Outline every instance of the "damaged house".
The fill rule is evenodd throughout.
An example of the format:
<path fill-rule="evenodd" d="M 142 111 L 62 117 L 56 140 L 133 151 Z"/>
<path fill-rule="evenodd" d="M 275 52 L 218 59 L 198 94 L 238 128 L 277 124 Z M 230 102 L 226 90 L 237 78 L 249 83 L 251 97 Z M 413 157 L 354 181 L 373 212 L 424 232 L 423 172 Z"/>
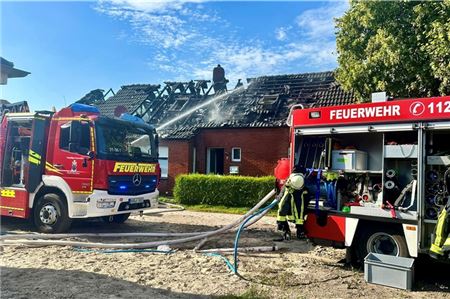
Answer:
<path fill-rule="evenodd" d="M 205 80 L 185 82 L 165 82 L 164 86 L 148 84 L 125 85 L 114 95 L 107 100 L 101 99 L 95 103 L 102 113 L 111 116 L 118 116 L 122 113 L 127 112 L 141 117 L 147 122 L 156 126 L 160 137 L 159 151 L 162 174 L 160 189 L 162 194 L 171 193 L 176 176 L 183 173 L 232 174 L 255 176 L 271 175 L 278 159 L 288 156 L 289 140 L 289 130 L 286 123 L 290 108 L 297 103 L 305 107 L 314 106 L 325 106 L 349 104 L 356 102 L 354 95 L 343 91 L 335 81 L 333 72 L 321 72 L 289 75 L 266 76 L 248 79 L 246 88 L 241 87 L 227 93 L 223 83 L 219 89 L 216 84 Z M 210 101 L 221 93 L 220 100 Z M 166 126 L 170 120 L 177 120 Z M 184 114 L 189 114 L 184 117 L 178 118 Z"/>

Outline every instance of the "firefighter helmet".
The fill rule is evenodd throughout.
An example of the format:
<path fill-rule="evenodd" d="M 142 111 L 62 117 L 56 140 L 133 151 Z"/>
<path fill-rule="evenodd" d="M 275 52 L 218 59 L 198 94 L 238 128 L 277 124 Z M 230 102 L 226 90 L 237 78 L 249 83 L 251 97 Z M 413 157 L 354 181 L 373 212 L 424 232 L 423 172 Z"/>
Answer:
<path fill-rule="evenodd" d="M 296 190 L 299 190 L 303 188 L 304 184 L 304 177 L 302 174 L 296 173 L 292 173 L 289 177 L 286 183 L 286 186 L 290 187 Z"/>

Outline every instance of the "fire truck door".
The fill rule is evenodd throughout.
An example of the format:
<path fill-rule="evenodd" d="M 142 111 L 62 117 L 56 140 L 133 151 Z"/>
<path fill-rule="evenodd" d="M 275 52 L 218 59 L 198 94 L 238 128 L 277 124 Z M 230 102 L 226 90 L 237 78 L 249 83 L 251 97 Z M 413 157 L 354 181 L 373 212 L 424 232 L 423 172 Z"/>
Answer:
<path fill-rule="evenodd" d="M 78 119 L 69 121 L 59 121 L 55 141 L 53 158 L 47 161 L 46 170 L 55 175 L 61 176 L 67 183 L 70 187 L 73 193 L 91 193 L 93 189 L 93 172 L 94 162 L 93 158 L 94 146 L 94 132 L 92 123 L 88 121 Z"/>
<path fill-rule="evenodd" d="M 28 153 L 28 159 L 29 163 L 28 176 L 26 187 L 27 191 L 31 193 L 35 191 L 38 185 L 40 184 L 45 167 L 46 140 L 46 129 L 49 123 L 49 119 L 39 117 L 35 117 L 33 120 L 32 130 L 31 137 L 32 135 L 30 147 Z"/>

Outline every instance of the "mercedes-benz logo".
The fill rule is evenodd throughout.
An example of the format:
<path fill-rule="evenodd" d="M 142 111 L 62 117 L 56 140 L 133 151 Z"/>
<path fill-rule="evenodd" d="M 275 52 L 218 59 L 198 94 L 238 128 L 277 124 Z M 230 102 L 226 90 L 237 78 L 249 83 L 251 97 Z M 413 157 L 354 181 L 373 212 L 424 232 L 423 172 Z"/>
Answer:
<path fill-rule="evenodd" d="M 135 174 L 132 179 L 132 181 L 135 186 L 139 186 L 141 184 L 142 180 L 142 178 L 140 174 Z"/>

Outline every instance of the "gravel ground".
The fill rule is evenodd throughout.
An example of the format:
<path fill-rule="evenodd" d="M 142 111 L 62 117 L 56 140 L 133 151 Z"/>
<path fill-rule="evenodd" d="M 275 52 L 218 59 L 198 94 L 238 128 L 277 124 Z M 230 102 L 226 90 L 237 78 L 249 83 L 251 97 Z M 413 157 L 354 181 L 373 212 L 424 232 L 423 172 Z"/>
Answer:
<path fill-rule="evenodd" d="M 41 247 L 7 246 L 1 247 L 1 298 L 208 298 L 218 296 L 237 296 L 245 294 L 250 297 L 275 298 L 348 298 L 352 297 L 383 298 L 450 298 L 450 280 L 447 266 L 431 264 L 426 260 L 418 264 L 416 291 L 410 292 L 365 283 L 362 272 L 346 267 L 338 261 L 344 258 L 346 251 L 310 245 L 305 241 L 293 241 L 283 244 L 286 248 L 277 252 L 241 254 L 239 258 L 239 270 L 241 277 L 231 274 L 224 262 L 218 257 L 195 253 L 191 249 L 198 243 L 182 244 L 174 254 L 136 253 L 117 253 L 81 252 L 69 247 Z M 236 220 L 238 215 L 183 211 L 132 217 L 124 224 L 120 225 L 106 224 L 97 220 L 75 222 L 71 232 L 180 232 L 209 231 Z M 266 217 L 243 233 L 240 245 L 245 246 L 271 246 L 278 235 L 275 231 L 274 218 Z M 18 219 L 2 218 L 1 233 L 31 231 L 32 227 L 26 222 Z M 208 241 L 203 248 L 232 247 L 234 234 L 230 233 Z M 158 239 L 135 239 L 126 241 L 145 241 Z"/>

